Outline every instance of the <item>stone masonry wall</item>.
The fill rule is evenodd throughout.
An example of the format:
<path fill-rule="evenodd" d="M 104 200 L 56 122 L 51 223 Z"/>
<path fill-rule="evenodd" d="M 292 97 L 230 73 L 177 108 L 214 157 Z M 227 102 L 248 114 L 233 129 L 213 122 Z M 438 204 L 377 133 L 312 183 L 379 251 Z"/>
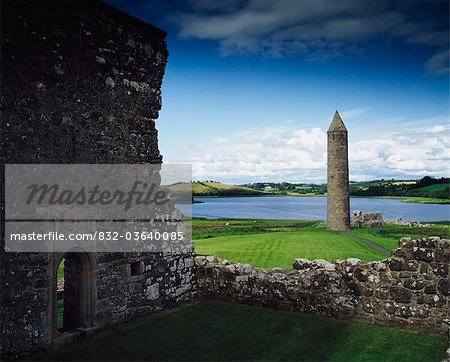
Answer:
<path fill-rule="evenodd" d="M 385 223 L 381 212 L 365 213 L 359 210 L 355 210 L 350 225 L 353 227 L 375 227 L 384 225 Z"/>
<path fill-rule="evenodd" d="M 4 164 L 27 163 L 113 163 L 118 164 L 161 163 L 155 121 L 161 108 L 161 87 L 168 55 L 164 31 L 121 12 L 97 0 L 3 0 L 1 4 L 1 76 L 0 109 L 1 113 L 0 194 L 4 189 L 3 180 Z M 142 314 L 159 310 L 195 296 L 193 249 L 181 255 L 107 253 L 88 256 L 92 259 L 87 276 L 91 277 L 89 295 L 93 302 L 86 307 L 87 326 L 93 329 L 115 324 Z M 56 270 L 62 255 L 43 253 L 4 253 L 4 239 L 0 241 L 0 360 L 9 359 L 44 348 L 57 345 L 62 336 L 56 329 Z M 1 194 L 0 234 L 4 236 L 4 195 Z M 172 209 L 167 211 L 167 216 L 176 211 Z"/>
<path fill-rule="evenodd" d="M 348 132 L 338 112 L 336 111 L 330 126 L 327 132 L 327 229 L 337 231 L 348 231 L 350 222 L 349 185 L 348 145 Z"/>
<path fill-rule="evenodd" d="M 98 265 L 97 294 L 95 310 L 95 325 L 102 326 L 116 324 L 134 318 L 139 315 L 151 313 L 168 307 L 175 306 L 184 301 L 192 300 L 195 295 L 195 275 L 192 253 L 164 256 L 160 253 L 142 254 L 138 256 L 127 254 L 118 255 L 104 253 L 99 255 Z"/>
<path fill-rule="evenodd" d="M 195 260 L 199 295 L 203 298 L 212 298 L 279 309 L 318 314 L 336 318 L 437 333 L 448 332 L 449 314 L 449 272 L 450 240 L 429 237 L 419 240 L 403 238 L 399 242 L 400 246 L 391 257 L 380 262 L 362 262 L 358 259 L 337 260 L 333 264 L 322 260 L 310 261 L 303 259 L 296 259 L 293 270 L 277 269 L 259 269 L 249 265 L 232 263 L 209 256 L 197 256 Z"/>
<path fill-rule="evenodd" d="M 1 34 L 2 41 L 1 64 L 1 109 L 2 121 L 1 136 L 3 143 L 2 158 L 10 163 L 156 163 L 161 161 L 157 140 L 155 121 L 161 108 L 161 86 L 168 55 L 163 31 L 118 11 L 96 0 L 6 0 L 1 2 L 2 9 Z"/>

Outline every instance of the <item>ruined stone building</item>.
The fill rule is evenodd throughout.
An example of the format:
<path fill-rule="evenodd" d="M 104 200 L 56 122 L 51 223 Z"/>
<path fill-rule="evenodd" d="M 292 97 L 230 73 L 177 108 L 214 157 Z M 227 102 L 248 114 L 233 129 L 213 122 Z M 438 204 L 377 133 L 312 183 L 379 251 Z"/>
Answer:
<path fill-rule="evenodd" d="M 220 299 L 280 309 L 320 314 L 346 319 L 439 332 L 444 330 L 444 319 L 448 320 L 449 292 L 448 273 L 449 241 L 436 238 L 403 241 L 393 257 L 380 263 L 362 263 L 354 259 L 332 263 L 296 261 L 294 271 L 279 269 L 267 270 L 217 260 L 213 257 L 198 257 L 195 269 L 192 242 L 184 253 L 95 253 L 81 252 L 59 253 L 6 253 L 4 237 L 0 246 L 0 360 L 13 359 L 38 350 L 53 347 L 95 334 L 99 330 L 189 300 L 197 296 Z M 5 231 L 5 164 L 161 164 L 155 121 L 161 108 L 161 86 L 168 55 L 165 32 L 96 0 L 1 0 L 1 82 L 0 86 L 1 138 L 1 236 Z M 348 145 L 346 129 L 337 111 L 328 132 L 328 229 L 343 231 L 349 228 Z M 65 262 L 63 328 L 57 326 L 57 271 L 63 258 Z M 167 214 L 175 213 L 172 204 L 167 204 Z"/>
<path fill-rule="evenodd" d="M 1 151 L 2 193 L 4 164 L 99 164 L 124 164 L 161 163 L 155 124 L 161 105 L 161 86 L 168 54 L 165 41 L 166 32 L 95 0 L 6 0 L 1 2 Z M 0 253 L 1 303 L 1 359 L 14 357 L 91 334 L 98 329 L 173 305 L 194 296 L 194 275 L 192 252 L 181 255 L 109 253 L 69 253 L 65 255 L 46 253 L 6 253 L 3 239 Z M 64 330 L 57 330 L 56 272 L 64 256 L 66 272 Z M 2 194 L 2 234 L 5 226 L 4 199 Z"/>
<path fill-rule="evenodd" d="M 350 224 L 349 186 L 348 146 L 348 132 L 338 112 L 336 111 L 327 133 L 328 140 L 327 157 L 327 229 L 337 231 L 348 231 Z"/>

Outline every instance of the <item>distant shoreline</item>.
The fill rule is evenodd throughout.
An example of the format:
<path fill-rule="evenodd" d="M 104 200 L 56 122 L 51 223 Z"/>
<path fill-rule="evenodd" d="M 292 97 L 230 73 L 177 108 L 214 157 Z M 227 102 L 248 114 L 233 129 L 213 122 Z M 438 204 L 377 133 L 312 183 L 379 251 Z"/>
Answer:
<path fill-rule="evenodd" d="M 350 195 L 350 198 L 371 198 L 392 199 L 397 200 L 408 203 L 433 204 L 441 204 L 443 205 L 450 204 L 450 200 L 444 199 L 440 199 L 419 197 L 397 196 L 368 196 Z M 327 197 L 326 193 L 325 195 L 318 195 L 286 194 L 264 194 L 242 195 L 237 194 L 235 195 L 193 195 L 194 199 L 197 198 L 222 198 L 245 197 Z M 201 201 L 199 202 L 194 200 L 194 203 L 202 203 Z"/>
<path fill-rule="evenodd" d="M 239 185 L 227 184 L 221 182 L 209 180 L 211 181 L 197 181 L 181 183 L 175 183 L 168 186 L 171 192 L 175 194 L 181 194 L 185 193 L 197 198 L 202 197 L 282 197 L 288 196 L 297 197 L 326 197 L 327 188 L 325 184 L 308 184 L 283 182 L 279 183 L 265 183 L 263 182 Z M 443 178 L 437 179 L 426 176 L 419 180 L 376 180 L 364 182 L 349 182 L 350 197 L 372 197 L 397 200 L 408 203 L 439 204 L 450 204 L 450 178 Z"/>

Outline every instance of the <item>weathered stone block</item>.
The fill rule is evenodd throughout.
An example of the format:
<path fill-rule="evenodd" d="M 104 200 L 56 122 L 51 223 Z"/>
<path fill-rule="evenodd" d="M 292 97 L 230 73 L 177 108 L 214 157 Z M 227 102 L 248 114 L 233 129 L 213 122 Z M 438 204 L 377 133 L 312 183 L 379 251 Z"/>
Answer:
<path fill-rule="evenodd" d="M 430 263 L 430 265 L 434 274 L 439 277 L 446 278 L 450 277 L 449 276 L 449 263 L 447 262 L 432 262 L 434 263 Z"/>
<path fill-rule="evenodd" d="M 414 260 L 410 260 L 403 258 L 398 258 L 397 256 L 388 259 L 388 264 L 391 271 L 415 271 L 417 270 L 419 266 L 418 262 Z"/>
<path fill-rule="evenodd" d="M 238 275 L 238 277 L 237 275 L 235 279 L 237 283 L 241 282 L 247 282 L 248 280 L 248 275 Z"/>
<path fill-rule="evenodd" d="M 347 289 L 350 293 L 352 295 L 358 296 L 362 296 L 364 293 L 363 287 L 356 283 L 348 283 L 347 285 Z"/>
<path fill-rule="evenodd" d="M 148 300 L 154 300 L 158 299 L 160 295 L 159 284 L 160 283 L 156 283 L 146 287 L 145 293 Z"/>
<path fill-rule="evenodd" d="M 403 249 L 407 249 L 409 247 L 415 246 L 411 237 L 402 237 L 399 241 L 398 245 Z"/>
<path fill-rule="evenodd" d="M 380 300 L 386 300 L 388 299 L 390 295 L 388 290 L 379 288 L 376 288 L 374 293 L 375 297 L 376 298 Z"/>
<path fill-rule="evenodd" d="M 409 278 L 410 279 L 405 279 L 403 282 L 403 286 L 406 288 L 414 290 L 421 290 L 424 286 L 424 282 L 420 280 Z"/>
<path fill-rule="evenodd" d="M 403 303 L 409 303 L 411 302 L 412 292 L 409 290 L 405 288 L 401 287 L 390 287 L 389 291 L 391 296 L 396 302 Z"/>
<path fill-rule="evenodd" d="M 427 285 L 426 285 L 424 289 L 424 293 L 429 294 L 436 294 L 436 284 L 432 283 Z"/>
<path fill-rule="evenodd" d="M 450 261 L 450 246 L 448 246 L 444 248 L 439 248 L 435 249 L 435 261 L 438 262 L 444 262 L 449 263 Z"/>
<path fill-rule="evenodd" d="M 353 271 L 353 276 L 358 280 L 361 282 L 366 282 L 368 279 L 368 274 L 367 270 L 365 270 L 361 268 L 355 268 L 354 273 Z"/>
<path fill-rule="evenodd" d="M 447 300 L 444 296 L 437 294 L 433 295 L 420 295 L 418 299 L 418 304 L 420 299 L 420 304 L 425 304 L 429 306 L 436 307 L 440 308 L 446 305 L 447 301 Z"/>
<path fill-rule="evenodd" d="M 434 259 L 434 254 L 433 249 L 425 247 L 414 247 L 413 250 L 413 254 L 415 259 L 421 261 L 432 262 Z"/>
<path fill-rule="evenodd" d="M 437 286 L 440 293 L 444 294 L 443 295 L 448 297 L 450 294 L 450 281 L 447 279 L 440 279 Z"/>

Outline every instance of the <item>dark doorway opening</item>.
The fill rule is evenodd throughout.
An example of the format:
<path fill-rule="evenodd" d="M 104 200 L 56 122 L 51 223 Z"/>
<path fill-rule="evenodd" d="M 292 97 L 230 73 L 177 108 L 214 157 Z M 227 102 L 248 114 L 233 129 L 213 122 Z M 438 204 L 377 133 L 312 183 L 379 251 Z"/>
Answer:
<path fill-rule="evenodd" d="M 57 271 L 57 293 L 56 297 L 57 301 L 57 317 L 56 326 L 59 332 L 63 330 L 63 322 L 64 300 L 64 288 L 65 280 L 64 276 L 65 258 L 62 258 L 61 261 L 58 266 Z"/>
<path fill-rule="evenodd" d="M 55 271 L 56 276 L 54 304 L 53 312 L 54 320 L 54 329 L 56 338 L 64 332 L 79 330 L 82 331 L 94 326 L 95 290 L 95 286 L 97 270 L 97 263 L 94 254 L 82 252 L 70 252 L 58 257 L 60 258 Z"/>

